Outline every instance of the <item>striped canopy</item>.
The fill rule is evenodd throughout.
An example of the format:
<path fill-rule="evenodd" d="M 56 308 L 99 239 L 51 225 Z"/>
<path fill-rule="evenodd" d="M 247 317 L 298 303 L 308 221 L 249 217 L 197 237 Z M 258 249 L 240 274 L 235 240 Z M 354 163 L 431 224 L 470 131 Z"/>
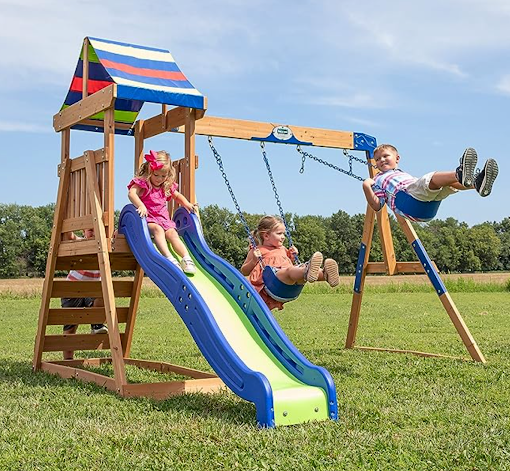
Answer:
<path fill-rule="evenodd" d="M 115 102 L 115 124 L 124 124 L 123 128 L 116 127 L 116 134 L 133 135 L 133 125 L 144 102 L 148 102 L 203 109 L 205 105 L 205 98 L 188 80 L 181 71 L 169 51 L 89 37 L 89 48 L 88 52 L 89 70 L 88 93 L 92 94 L 108 86 L 113 83 L 117 83 L 117 98 Z M 82 50 L 70 88 L 62 108 L 62 110 L 82 99 L 83 67 L 83 50 Z M 103 113 L 98 113 L 89 119 L 98 123 L 74 125 L 72 129 L 103 132 Z"/>

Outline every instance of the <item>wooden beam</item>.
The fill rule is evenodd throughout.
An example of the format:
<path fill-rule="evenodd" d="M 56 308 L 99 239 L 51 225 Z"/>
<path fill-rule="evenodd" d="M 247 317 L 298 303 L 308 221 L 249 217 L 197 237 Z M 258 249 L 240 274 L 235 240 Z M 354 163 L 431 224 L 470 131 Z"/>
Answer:
<path fill-rule="evenodd" d="M 53 308 L 49 310 L 47 325 L 74 325 L 97 324 L 104 324 L 106 321 L 104 307 L 91 307 L 89 308 Z M 117 317 L 119 323 L 125 323 L 127 318 L 128 311 L 128 307 L 117 307 Z"/>
<path fill-rule="evenodd" d="M 133 359 L 125 359 L 126 364 L 137 366 L 137 367 L 161 373 L 173 373 L 197 379 L 200 378 L 217 378 L 216 374 L 185 367 L 164 362 Z"/>
<path fill-rule="evenodd" d="M 105 350 L 110 348 L 110 344 L 108 334 L 58 334 L 54 335 L 46 335 L 44 347 L 44 351 L 47 352 L 69 350 Z"/>
<path fill-rule="evenodd" d="M 57 375 L 63 378 L 74 378 L 82 381 L 94 383 L 111 391 L 118 392 L 115 382 L 112 378 L 96 373 L 72 367 L 50 362 L 43 362 L 41 369 L 48 373 Z"/>
<path fill-rule="evenodd" d="M 54 131 L 59 132 L 81 122 L 86 119 L 98 113 L 106 110 L 114 105 L 116 94 L 116 84 L 112 84 L 85 98 L 54 115 L 53 120 Z"/>
<path fill-rule="evenodd" d="M 421 263 L 416 261 L 417 262 L 396 262 L 396 269 L 394 274 L 425 274 L 425 271 Z M 387 273 L 387 268 L 385 262 L 368 262 L 366 269 L 366 274 L 382 274 Z M 437 267 L 434 262 L 434 266 L 437 270 Z"/>
<path fill-rule="evenodd" d="M 274 128 L 279 125 L 276 123 L 270 123 L 204 116 L 202 119 L 197 120 L 195 128 L 195 133 L 199 135 L 234 138 L 248 140 L 255 138 L 265 138 L 271 135 Z M 298 140 L 311 143 L 315 146 L 348 149 L 354 149 L 354 133 L 352 132 L 294 126 L 289 126 L 294 135 Z M 170 131 L 184 133 L 185 127 L 181 126 L 176 129 L 167 129 Z"/>
<path fill-rule="evenodd" d="M 366 351 L 375 351 L 393 353 L 399 353 L 410 354 L 418 356 L 436 358 L 446 358 L 458 360 L 463 360 L 468 361 L 468 359 L 448 355 L 433 353 L 424 352 L 411 350 L 397 349 L 382 348 L 376 347 L 358 346 L 354 346 L 355 349 Z"/>
<path fill-rule="evenodd" d="M 130 300 L 126 322 L 125 335 L 123 338 L 123 350 L 125 358 L 129 357 L 131 348 L 135 323 L 139 302 L 143 280 L 144 272 L 140 265 L 136 262 L 136 268 Z"/>
<path fill-rule="evenodd" d="M 188 108 L 182 107 L 177 107 L 167 111 L 165 116 L 160 114 L 143 121 L 142 131 L 143 139 L 147 139 L 155 136 L 167 131 L 171 131 L 185 125 Z M 162 126 L 162 122 L 165 122 L 164 126 Z"/>
<path fill-rule="evenodd" d="M 60 298 L 64 297 L 69 298 L 90 297 L 95 298 L 102 297 L 102 285 L 101 281 L 80 281 L 54 280 L 53 285 L 53 289 L 51 293 L 51 298 Z M 133 281 L 125 280 L 113 280 L 112 282 L 113 290 L 115 297 L 129 297 L 131 294 L 133 285 Z"/>
<path fill-rule="evenodd" d="M 88 95 L 89 68 L 89 39 L 85 37 L 83 44 L 83 56 L 82 61 L 83 65 L 82 76 L 82 99 L 87 97 Z"/>

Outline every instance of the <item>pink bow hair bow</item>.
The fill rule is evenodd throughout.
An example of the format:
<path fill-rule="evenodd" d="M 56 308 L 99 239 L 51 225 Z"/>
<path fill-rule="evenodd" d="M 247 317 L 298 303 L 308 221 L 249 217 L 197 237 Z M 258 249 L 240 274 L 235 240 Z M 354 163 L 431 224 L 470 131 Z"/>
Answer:
<path fill-rule="evenodd" d="M 150 166 L 150 167 L 153 171 L 161 169 L 163 167 L 163 163 L 157 161 L 157 154 L 155 151 L 151 150 L 150 149 L 149 154 L 145 154 L 145 160 L 149 162 Z"/>

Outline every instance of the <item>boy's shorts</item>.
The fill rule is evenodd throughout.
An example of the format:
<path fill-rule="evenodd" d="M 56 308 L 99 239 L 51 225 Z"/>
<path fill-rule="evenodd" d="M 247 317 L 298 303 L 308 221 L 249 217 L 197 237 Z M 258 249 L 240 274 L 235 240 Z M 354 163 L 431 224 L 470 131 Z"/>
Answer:
<path fill-rule="evenodd" d="M 94 298 L 87 297 L 85 298 L 61 298 L 61 305 L 63 308 L 78 307 L 92 307 L 94 303 Z M 77 325 L 64 325 L 63 330 L 65 331 L 73 329 Z"/>
<path fill-rule="evenodd" d="M 414 182 L 409 185 L 405 191 L 419 201 L 439 201 L 459 191 L 451 186 L 446 186 L 436 190 L 429 189 L 430 182 L 435 172 L 430 172 L 419 178 Z"/>

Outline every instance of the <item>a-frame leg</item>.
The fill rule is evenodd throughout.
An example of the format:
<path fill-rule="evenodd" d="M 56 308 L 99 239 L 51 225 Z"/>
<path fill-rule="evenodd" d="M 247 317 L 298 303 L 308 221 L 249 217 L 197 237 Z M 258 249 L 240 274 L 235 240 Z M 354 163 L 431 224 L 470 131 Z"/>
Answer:
<path fill-rule="evenodd" d="M 96 176 L 96 161 L 94 151 L 88 151 L 84 153 L 87 179 L 87 192 L 90 198 L 91 212 L 94 223 L 95 238 L 97 242 L 98 254 L 98 260 L 101 277 L 101 282 L 105 313 L 107 323 L 115 383 L 117 391 L 122 395 L 124 387 L 127 383 L 125 369 L 124 359 L 116 310 L 115 299 L 106 232 L 103 220 L 103 213 L 99 196 L 99 188 Z"/>
<path fill-rule="evenodd" d="M 419 259 L 428 277 L 457 331 L 468 351 L 472 359 L 479 362 L 485 363 L 486 361 L 482 353 L 450 296 L 434 265 L 430 259 L 426 251 L 409 221 L 406 219 L 397 215 L 396 216 L 400 226 L 404 232 L 409 243 L 410 243 Z"/>
<path fill-rule="evenodd" d="M 375 220 L 375 212 L 368 205 L 364 222 L 362 240 L 358 257 L 354 287 L 353 297 L 351 307 L 350 316 L 345 348 L 353 348 L 355 342 L 362 302 L 364 284 L 367 272 L 367 267 L 373 236 Z"/>
<path fill-rule="evenodd" d="M 62 131 L 62 149 L 63 155 L 62 162 L 59 169 L 60 175 L 57 197 L 53 222 L 53 227 L 48 255 L 41 302 L 37 332 L 35 341 L 33 363 L 33 371 L 41 369 L 41 364 L 50 303 L 56 264 L 61 237 L 62 222 L 64 217 L 64 210 L 67 200 L 67 192 L 69 184 L 70 170 L 70 165 L 68 153 L 69 143 L 69 129 Z"/>

